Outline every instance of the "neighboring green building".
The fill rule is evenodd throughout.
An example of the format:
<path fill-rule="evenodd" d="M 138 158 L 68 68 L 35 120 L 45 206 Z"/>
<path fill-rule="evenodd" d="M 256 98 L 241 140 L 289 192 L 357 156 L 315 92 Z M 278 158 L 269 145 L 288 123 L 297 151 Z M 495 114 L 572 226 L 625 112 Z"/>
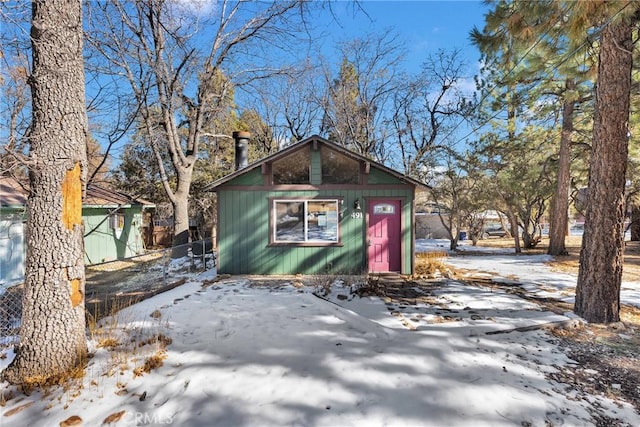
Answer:
<path fill-rule="evenodd" d="M 90 184 L 87 189 L 82 211 L 84 227 L 85 259 L 85 264 L 96 264 L 114 260 L 120 260 L 145 253 L 143 237 L 143 230 L 144 210 L 154 208 L 155 205 L 140 199 L 136 199 L 123 193 Z"/>
<path fill-rule="evenodd" d="M 115 191 L 90 184 L 87 189 L 82 212 L 85 231 L 85 264 L 93 264 L 122 259 L 144 253 L 145 249 L 143 241 L 143 213 L 145 209 L 154 208 L 153 204 Z M 28 191 L 26 186 L 9 177 L 0 177 L 0 283 L 19 281 L 24 277 L 24 266 L 26 249 L 25 226 L 26 219 L 25 208 Z"/>
<path fill-rule="evenodd" d="M 232 274 L 358 274 L 368 272 L 395 272 L 411 274 L 414 268 L 414 203 L 416 190 L 425 186 L 415 180 L 318 136 L 312 136 L 262 160 L 247 166 L 211 184 L 208 189 L 218 194 L 217 227 L 218 272 Z M 237 152 L 246 153 L 247 132 L 235 133 Z M 242 167 L 242 159 L 236 161 L 237 167 Z"/>

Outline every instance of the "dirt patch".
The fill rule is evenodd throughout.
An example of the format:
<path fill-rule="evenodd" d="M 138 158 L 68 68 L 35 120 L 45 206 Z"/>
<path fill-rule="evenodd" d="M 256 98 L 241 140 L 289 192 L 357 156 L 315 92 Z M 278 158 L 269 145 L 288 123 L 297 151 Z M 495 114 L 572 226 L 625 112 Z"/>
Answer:
<path fill-rule="evenodd" d="M 111 315 L 124 308 L 151 297 L 186 283 L 185 274 L 189 273 L 191 267 L 189 263 L 179 270 L 169 270 L 166 264 L 170 260 L 160 252 L 156 252 L 122 261 L 118 261 L 86 267 L 86 300 L 85 304 L 87 316 L 93 321 Z"/>
<path fill-rule="evenodd" d="M 162 259 L 162 254 L 152 254 L 125 261 L 118 261 L 86 267 L 85 271 L 86 279 L 85 291 L 86 299 L 85 304 L 87 315 L 97 320 L 149 297 L 149 295 L 167 284 L 163 282 L 163 271 L 159 263 Z"/>
<path fill-rule="evenodd" d="M 581 330 L 557 330 L 552 332 L 557 339 L 556 343 L 564 349 L 565 354 L 577 363 L 573 365 L 558 367 L 556 372 L 546 374 L 551 378 L 560 383 L 566 385 L 568 389 L 577 390 L 579 398 L 586 399 L 588 395 L 596 395 L 601 394 L 613 400 L 622 400 L 628 402 L 640 413 L 640 367 L 637 359 L 640 349 L 639 329 L 637 325 L 631 326 L 616 325 L 607 327 L 590 325 Z M 619 420 L 605 417 L 601 413 L 598 418 L 593 414 L 598 421 L 596 425 L 601 426 L 611 426 L 622 425 Z"/>

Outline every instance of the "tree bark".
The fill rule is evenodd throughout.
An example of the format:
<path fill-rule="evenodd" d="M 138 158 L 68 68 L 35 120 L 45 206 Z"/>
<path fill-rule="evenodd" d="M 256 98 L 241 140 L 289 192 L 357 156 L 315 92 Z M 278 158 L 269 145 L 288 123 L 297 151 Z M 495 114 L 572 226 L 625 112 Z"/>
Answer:
<path fill-rule="evenodd" d="M 559 152 L 556 190 L 552 205 L 548 253 L 550 255 L 569 255 L 565 245 L 565 239 L 568 229 L 568 217 L 569 197 L 571 150 L 571 142 L 573 130 L 573 117 L 575 106 L 575 102 L 565 97 L 562 110 L 562 127 Z M 566 82 L 566 93 L 575 90 L 575 82 L 572 78 L 568 78 Z"/>
<path fill-rule="evenodd" d="M 172 253 L 171 257 L 175 259 L 186 256 L 188 252 L 188 244 L 190 240 L 189 231 L 189 213 L 188 209 L 189 203 L 189 191 L 191 180 L 192 168 L 187 168 L 179 172 L 178 189 L 173 193 L 172 204 L 174 212 L 174 228 Z"/>
<path fill-rule="evenodd" d="M 620 295 L 624 245 L 623 234 L 624 228 L 625 178 L 628 156 L 628 125 L 630 101 L 632 58 L 632 23 L 625 18 L 607 25 L 602 31 L 599 58 L 594 125 L 594 135 L 590 162 L 588 191 L 585 216 L 585 227 L 582 245 L 574 311 L 588 321 L 595 323 L 607 323 L 619 321 Z"/>
<path fill-rule="evenodd" d="M 633 241 L 640 241 L 640 206 L 634 204 L 631 209 L 631 214 L 630 235 L 631 233 L 630 240 Z"/>
<path fill-rule="evenodd" d="M 84 291 L 85 282 L 82 215 L 82 197 L 85 187 L 87 164 L 86 152 L 87 120 L 86 116 L 82 40 L 82 5 L 80 0 L 63 0 L 54 2 L 41 0 L 32 2 L 32 23 L 31 30 L 33 70 L 30 80 L 32 95 L 32 125 L 30 135 L 30 156 L 33 163 L 30 168 L 30 192 L 27 204 L 27 244 L 25 286 L 19 344 L 13 362 L 2 374 L 8 382 L 29 386 L 39 385 L 62 378 L 85 361 L 87 350 L 85 334 Z"/>
<path fill-rule="evenodd" d="M 513 212 L 511 208 L 509 208 L 508 211 L 509 229 L 512 236 L 514 240 L 514 250 L 517 255 L 522 252 L 520 241 L 520 237 L 518 231 L 518 224 L 516 215 Z"/>

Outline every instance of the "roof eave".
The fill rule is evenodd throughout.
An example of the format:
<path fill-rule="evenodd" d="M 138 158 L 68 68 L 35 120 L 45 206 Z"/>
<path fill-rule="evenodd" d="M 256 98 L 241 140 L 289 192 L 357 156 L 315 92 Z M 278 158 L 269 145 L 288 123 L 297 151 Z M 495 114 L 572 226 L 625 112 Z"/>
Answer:
<path fill-rule="evenodd" d="M 107 204 L 85 204 L 81 207 L 84 209 L 90 208 L 93 209 L 110 209 L 124 208 L 128 208 L 132 207 L 129 205 Z"/>

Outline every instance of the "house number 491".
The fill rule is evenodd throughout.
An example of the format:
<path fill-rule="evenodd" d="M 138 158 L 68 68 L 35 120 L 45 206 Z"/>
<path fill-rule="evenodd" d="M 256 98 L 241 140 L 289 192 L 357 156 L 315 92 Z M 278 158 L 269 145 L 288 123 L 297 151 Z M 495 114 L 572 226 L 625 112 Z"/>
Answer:
<path fill-rule="evenodd" d="M 363 214 L 364 213 L 355 211 L 351 213 L 351 218 L 357 219 L 361 219 L 363 218 Z"/>

